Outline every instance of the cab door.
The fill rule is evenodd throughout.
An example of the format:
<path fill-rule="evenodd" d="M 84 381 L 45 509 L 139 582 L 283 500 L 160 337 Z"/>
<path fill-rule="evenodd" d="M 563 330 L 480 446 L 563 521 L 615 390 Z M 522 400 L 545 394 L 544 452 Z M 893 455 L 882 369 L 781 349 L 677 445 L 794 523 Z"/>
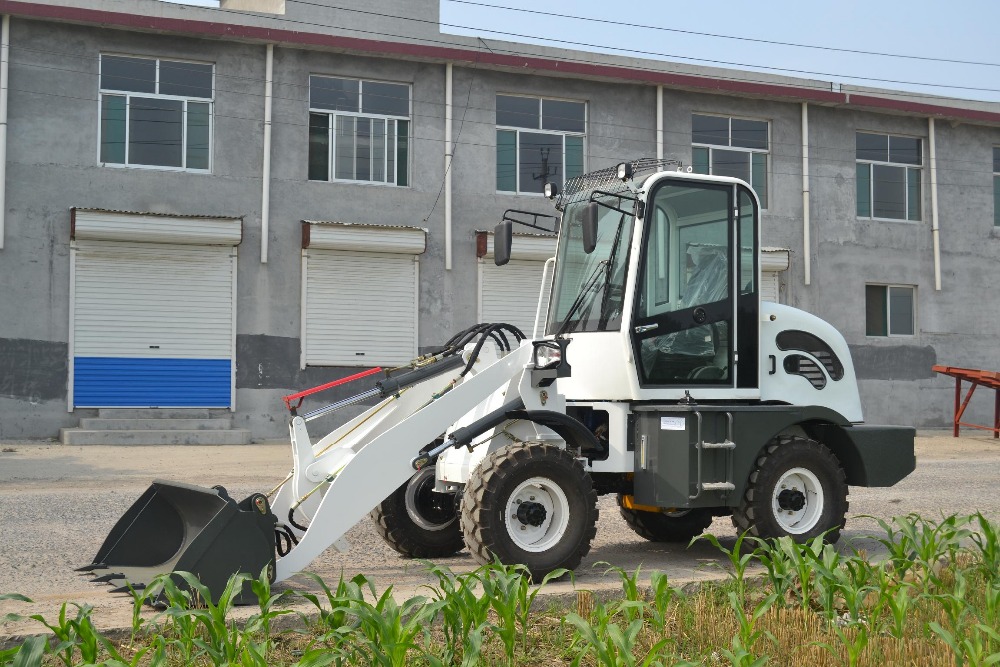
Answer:
<path fill-rule="evenodd" d="M 732 213 L 734 209 L 734 185 L 681 180 L 663 180 L 651 194 L 648 201 L 631 333 L 641 387 L 690 386 L 735 387 L 734 352 L 737 348 L 735 327 L 736 255 L 736 227 Z"/>

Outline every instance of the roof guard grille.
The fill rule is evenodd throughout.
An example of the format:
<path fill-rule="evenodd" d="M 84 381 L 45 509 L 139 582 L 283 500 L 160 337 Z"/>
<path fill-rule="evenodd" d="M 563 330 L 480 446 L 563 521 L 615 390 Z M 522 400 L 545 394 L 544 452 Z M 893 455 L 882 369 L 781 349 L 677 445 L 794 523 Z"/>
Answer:
<path fill-rule="evenodd" d="M 588 199 L 590 191 L 597 189 L 613 194 L 630 192 L 627 185 L 617 177 L 617 164 L 615 166 L 598 170 L 567 180 L 563 191 L 556 200 L 556 208 L 561 211 L 569 204 Z M 676 169 L 682 167 L 682 163 L 675 159 L 639 158 L 631 162 L 633 173 L 633 181 L 641 181 L 644 174 L 654 172 L 662 168 L 671 167 Z"/>

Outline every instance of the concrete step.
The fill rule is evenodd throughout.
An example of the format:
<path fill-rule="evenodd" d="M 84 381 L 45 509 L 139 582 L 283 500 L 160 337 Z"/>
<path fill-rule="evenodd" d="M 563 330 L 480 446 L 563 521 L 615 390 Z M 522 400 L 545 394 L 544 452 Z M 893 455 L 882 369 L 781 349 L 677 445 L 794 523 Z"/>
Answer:
<path fill-rule="evenodd" d="M 208 409 L 196 408 L 104 408 L 98 410 L 98 417 L 105 419 L 210 419 L 210 413 Z"/>
<path fill-rule="evenodd" d="M 177 418 L 120 419 L 98 418 L 82 418 L 80 422 L 79 428 L 86 430 L 112 430 L 116 431 L 127 430 L 223 430 L 232 428 L 232 418 L 199 419 Z"/>
<path fill-rule="evenodd" d="M 249 444 L 251 440 L 251 431 L 243 429 L 159 430 L 108 430 L 73 428 L 60 430 L 60 441 L 66 445 L 242 445 Z"/>

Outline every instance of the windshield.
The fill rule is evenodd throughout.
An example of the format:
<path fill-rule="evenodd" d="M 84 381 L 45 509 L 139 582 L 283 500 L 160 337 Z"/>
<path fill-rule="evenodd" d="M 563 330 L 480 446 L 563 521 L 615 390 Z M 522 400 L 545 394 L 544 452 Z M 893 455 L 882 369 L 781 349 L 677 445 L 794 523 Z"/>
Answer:
<path fill-rule="evenodd" d="M 598 237 L 595 251 L 589 255 L 584 253 L 582 233 L 582 216 L 588 202 L 584 199 L 567 206 L 563 216 L 552 293 L 547 321 L 546 333 L 550 335 L 578 331 L 597 331 L 618 330 L 621 325 L 627 262 L 634 218 L 601 205 L 598 210 Z M 618 198 L 609 198 L 609 203 L 618 204 Z"/>

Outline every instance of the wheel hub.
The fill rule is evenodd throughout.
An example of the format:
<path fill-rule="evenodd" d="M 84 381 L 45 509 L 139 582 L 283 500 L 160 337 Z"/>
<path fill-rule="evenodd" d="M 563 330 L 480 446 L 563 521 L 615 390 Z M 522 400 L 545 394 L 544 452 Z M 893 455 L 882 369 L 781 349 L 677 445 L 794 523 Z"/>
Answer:
<path fill-rule="evenodd" d="M 778 501 L 779 507 L 783 510 L 796 512 L 804 508 L 806 503 L 806 497 L 802 492 L 796 489 L 785 489 L 778 494 Z"/>
<path fill-rule="evenodd" d="M 415 524 L 425 530 L 436 531 L 441 530 L 450 525 L 457 520 L 453 497 L 449 494 L 434 492 L 435 480 L 434 467 L 425 469 L 413 477 L 407 486 L 405 494 L 405 506 L 407 513 Z"/>
<path fill-rule="evenodd" d="M 547 516 L 547 512 L 545 508 L 541 503 L 529 501 L 520 503 L 517 509 L 516 516 L 517 520 L 523 524 L 535 527 L 541 526 L 544 522 Z"/>

